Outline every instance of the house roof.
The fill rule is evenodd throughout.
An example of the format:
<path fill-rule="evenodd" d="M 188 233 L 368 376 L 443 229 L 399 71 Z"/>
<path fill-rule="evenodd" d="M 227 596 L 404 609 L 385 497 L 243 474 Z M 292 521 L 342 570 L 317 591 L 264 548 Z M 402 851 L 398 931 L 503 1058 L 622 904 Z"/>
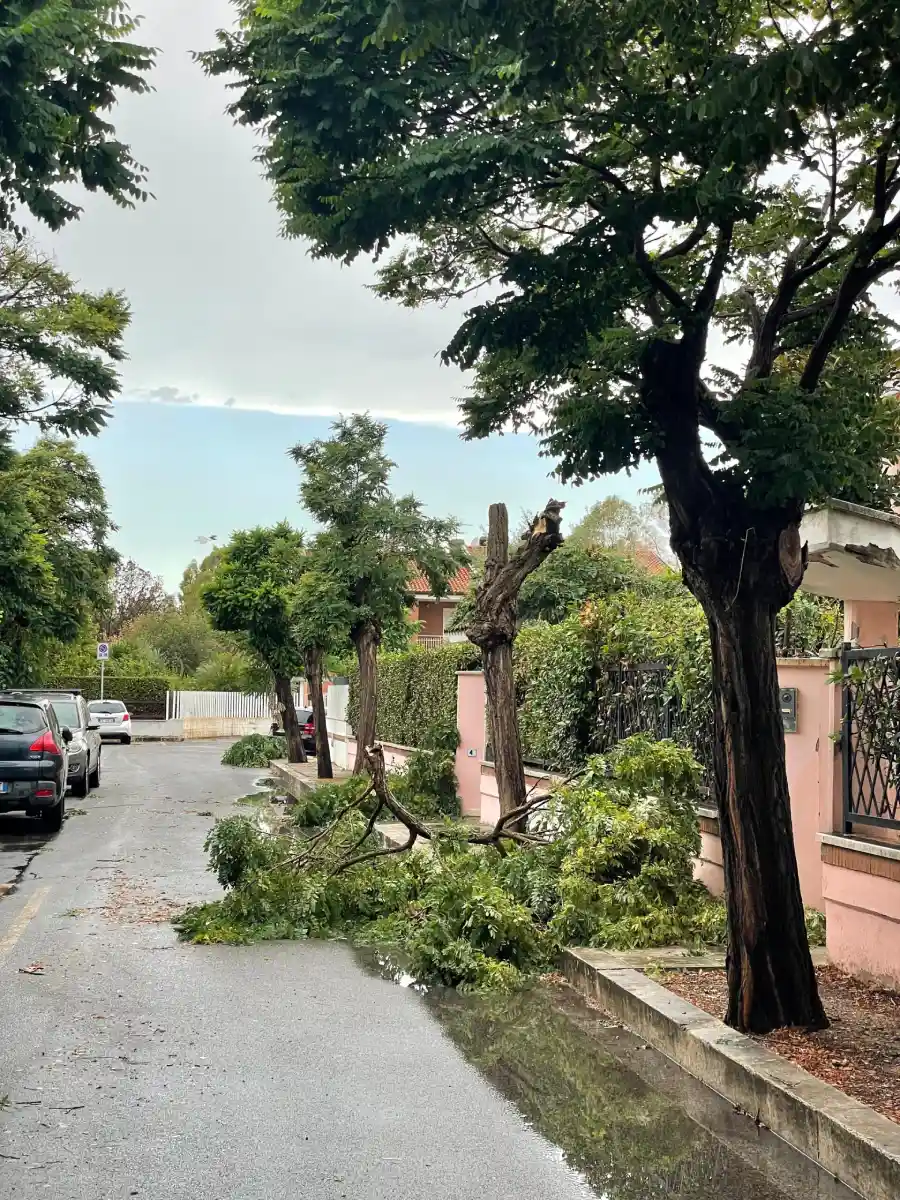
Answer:
<path fill-rule="evenodd" d="M 471 580 L 471 570 L 469 566 L 461 566 L 449 580 L 446 595 L 452 595 L 459 596 L 463 595 L 468 591 Z M 415 595 L 431 596 L 431 586 L 425 574 L 419 574 L 412 577 L 407 584 L 409 591 Z"/>
<path fill-rule="evenodd" d="M 638 564 L 651 574 L 660 574 L 671 568 L 654 549 L 646 545 L 640 544 L 633 549 L 633 557 Z"/>

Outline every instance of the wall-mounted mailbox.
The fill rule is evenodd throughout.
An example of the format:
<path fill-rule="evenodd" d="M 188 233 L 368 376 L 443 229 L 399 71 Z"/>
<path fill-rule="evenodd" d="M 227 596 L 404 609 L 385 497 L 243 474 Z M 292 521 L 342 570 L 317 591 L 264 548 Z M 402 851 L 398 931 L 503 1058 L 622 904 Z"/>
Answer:
<path fill-rule="evenodd" d="M 780 688 L 780 705 L 783 722 L 784 733 L 796 733 L 798 728 L 797 721 L 797 688 Z"/>

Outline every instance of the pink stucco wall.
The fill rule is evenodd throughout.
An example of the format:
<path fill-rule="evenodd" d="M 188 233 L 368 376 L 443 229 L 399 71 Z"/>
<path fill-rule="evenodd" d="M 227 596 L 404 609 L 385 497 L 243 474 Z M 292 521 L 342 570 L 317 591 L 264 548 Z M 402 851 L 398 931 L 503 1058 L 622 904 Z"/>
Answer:
<path fill-rule="evenodd" d="M 822 872 L 827 931 L 827 947 L 829 959 L 843 969 L 866 980 L 893 988 L 900 988 L 900 882 L 822 862 Z"/>
<path fill-rule="evenodd" d="M 877 601 L 845 600 L 844 605 L 844 632 L 845 640 L 850 641 L 855 637 L 861 647 L 897 646 L 898 642 L 898 604 L 891 602 Z"/>
<path fill-rule="evenodd" d="M 724 894 L 724 874 L 721 842 L 717 834 L 702 830 L 700 835 L 701 843 L 700 853 L 694 865 L 694 877 L 702 883 L 713 895 L 720 896 Z"/>
<path fill-rule="evenodd" d="M 481 786 L 481 764 L 485 756 L 486 742 L 485 717 L 485 690 L 483 673 L 479 671 L 458 672 L 457 679 L 457 724 L 460 736 L 460 744 L 456 753 L 456 770 L 462 814 L 466 816 L 480 816 L 482 809 Z"/>
<path fill-rule="evenodd" d="M 480 774 L 480 818 L 482 824 L 491 825 L 495 824 L 500 814 L 499 795 L 495 770 L 492 764 L 484 762 L 479 764 Z M 562 780 L 561 776 L 526 770 L 525 775 L 526 792 L 533 797 L 545 793 Z"/>
<path fill-rule="evenodd" d="M 832 832 L 840 827 L 840 752 L 831 735 L 840 729 L 840 688 L 828 683 L 828 676 L 835 670 L 834 659 L 783 659 L 778 662 L 779 686 L 797 688 L 797 733 L 785 733 L 785 750 L 794 837 L 802 893 L 805 904 L 821 910 L 823 903 L 819 832 Z"/>

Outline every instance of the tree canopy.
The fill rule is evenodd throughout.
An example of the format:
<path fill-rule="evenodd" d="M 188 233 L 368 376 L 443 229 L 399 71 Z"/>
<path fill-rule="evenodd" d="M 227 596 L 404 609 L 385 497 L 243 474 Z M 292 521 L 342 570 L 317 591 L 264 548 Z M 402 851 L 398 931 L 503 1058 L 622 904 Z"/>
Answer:
<path fill-rule="evenodd" d="M 124 359 L 123 338 L 130 320 L 129 305 L 122 294 L 110 291 L 95 294 L 78 288 L 71 278 L 28 242 L 20 242 L 11 234 L 0 234 L 0 429 L 23 423 L 33 423 L 43 430 L 66 434 L 96 434 L 106 421 L 121 383 L 115 365 Z"/>
<path fill-rule="evenodd" d="M 113 528 L 100 478 L 87 457 L 69 441 L 44 439 L 22 454 L 7 451 L 0 467 L 0 510 L 3 514 L 0 539 L 0 637 L 8 679 L 23 683 L 34 675 L 48 646 L 76 641 L 83 627 L 107 601 L 109 575 L 118 557 L 108 540 Z"/>
<path fill-rule="evenodd" d="M 388 484 L 394 465 L 383 450 L 387 427 L 364 413 L 336 420 L 331 438 L 296 446 L 291 453 L 303 470 L 300 492 L 302 503 L 323 528 L 315 543 L 316 562 L 332 577 L 341 580 L 349 609 L 351 637 L 362 624 L 375 624 L 380 638 L 387 626 L 403 627 L 411 598 L 408 585 L 411 575 L 418 571 L 427 577 L 432 594 L 439 597 L 446 591 L 449 578 L 465 559 L 465 551 L 456 543 L 457 525 L 454 520 L 426 516 L 414 495 L 394 496 Z"/>
<path fill-rule="evenodd" d="M 145 197 L 143 171 L 104 116 L 122 92 L 140 93 L 149 90 L 146 74 L 153 63 L 154 51 L 130 41 L 137 26 L 123 0 L 4 0 L 0 14 L 0 230 L 12 228 L 20 205 L 55 230 L 79 215 L 80 207 L 62 190 L 66 184 L 78 183 L 91 191 L 102 191 L 125 206 Z"/>

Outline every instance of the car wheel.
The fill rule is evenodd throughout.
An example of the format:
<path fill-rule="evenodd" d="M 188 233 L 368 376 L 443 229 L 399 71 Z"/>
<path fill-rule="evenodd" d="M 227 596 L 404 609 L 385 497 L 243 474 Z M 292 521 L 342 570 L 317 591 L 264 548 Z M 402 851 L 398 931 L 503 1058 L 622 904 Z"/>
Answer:
<path fill-rule="evenodd" d="M 90 782 L 88 772 L 88 766 L 86 762 L 82 775 L 73 781 L 71 790 L 74 796 L 81 798 L 85 797 L 89 794 L 90 788 Z"/>
<path fill-rule="evenodd" d="M 98 750 L 96 765 L 94 771 L 90 773 L 89 782 L 91 787 L 96 788 L 100 787 L 101 777 L 101 752 Z"/>
<path fill-rule="evenodd" d="M 43 828 L 51 832 L 58 832 L 62 827 L 65 815 L 65 795 L 63 795 L 57 805 L 41 813 L 39 817 L 39 820 Z"/>

